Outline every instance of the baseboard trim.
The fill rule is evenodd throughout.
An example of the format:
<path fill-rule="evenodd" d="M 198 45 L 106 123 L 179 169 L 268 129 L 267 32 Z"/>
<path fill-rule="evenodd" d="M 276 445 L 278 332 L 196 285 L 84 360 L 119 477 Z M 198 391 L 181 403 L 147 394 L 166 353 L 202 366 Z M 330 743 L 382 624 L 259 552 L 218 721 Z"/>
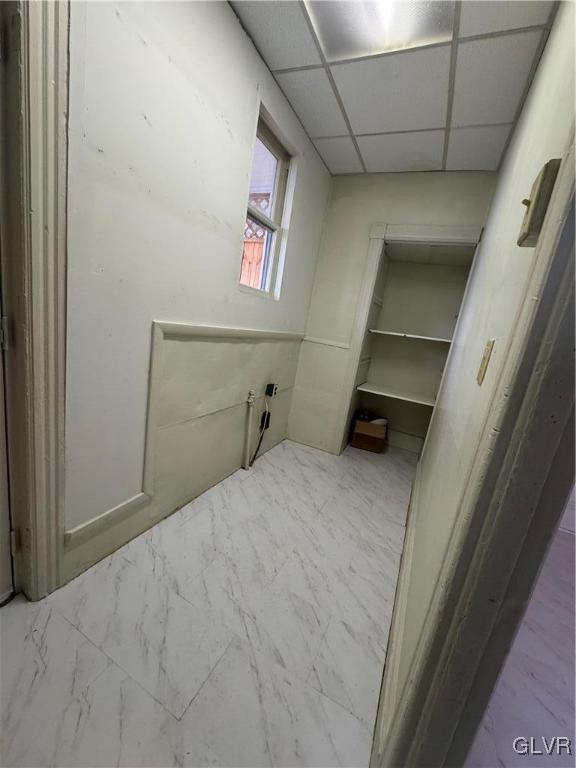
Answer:
<path fill-rule="evenodd" d="M 417 454 L 421 453 L 424 442 L 424 438 L 399 431 L 391 429 L 389 429 L 387 439 L 389 445 L 395 447 L 409 451 Z"/>
<path fill-rule="evenodd" d="M 8 603 L 14 594 L 14 589 L 10 589 L 0 594 L 0 607 L 3 607 L 3 605 Z"/>

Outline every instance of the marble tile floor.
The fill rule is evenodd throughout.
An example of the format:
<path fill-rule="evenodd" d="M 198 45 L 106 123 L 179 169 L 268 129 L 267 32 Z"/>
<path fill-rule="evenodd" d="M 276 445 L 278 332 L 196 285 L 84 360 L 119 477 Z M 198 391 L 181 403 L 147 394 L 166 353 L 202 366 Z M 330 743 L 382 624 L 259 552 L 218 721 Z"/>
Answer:
<path fill-rule="evenodd" d="M 286 440 L 259 459 L 251 472 L 240 470 L 43 601 L 31 604 L 19 597 L 0 611 L 2 726 L 1 766 L 54 766 L 63 767 L 154 766 L 367 766 L 416 455 L 396 449 L 377 455 L 349 448 L 339 458 Z"/>
<path fill-rule="evenodd" d="M 467 768 L 575 768 L 575 619 L 574 610 L 575 588 L 575 545 L 574 534 L 559 529 L 547 555 L 521 625 L 511 648 L 465 764 Z M 550 745 L 553 736 L 568 737 L 572 745 L 572 755 L 567 755 L 565 750 L 554 751 L 550 754 L 517 754 L 512 747 L 515 737 L 536 738 L 535 747 L 544 753 L 542 737 L 546 737 Z"/>

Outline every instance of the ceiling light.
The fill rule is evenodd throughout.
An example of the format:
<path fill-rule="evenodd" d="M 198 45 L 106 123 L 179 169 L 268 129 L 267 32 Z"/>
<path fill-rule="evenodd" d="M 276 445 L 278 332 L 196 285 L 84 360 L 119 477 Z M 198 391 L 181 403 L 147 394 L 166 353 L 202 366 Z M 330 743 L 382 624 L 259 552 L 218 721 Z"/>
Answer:
<path fill-rule="evenodd" d="M 408 0 L 306 0 L 306 7 L 327 60 L 331 62 L 444 42 L 449 42 L 452 38 L 454 11 L 454 3 L 442 0 L 428 0 L 416 2 Z"/>

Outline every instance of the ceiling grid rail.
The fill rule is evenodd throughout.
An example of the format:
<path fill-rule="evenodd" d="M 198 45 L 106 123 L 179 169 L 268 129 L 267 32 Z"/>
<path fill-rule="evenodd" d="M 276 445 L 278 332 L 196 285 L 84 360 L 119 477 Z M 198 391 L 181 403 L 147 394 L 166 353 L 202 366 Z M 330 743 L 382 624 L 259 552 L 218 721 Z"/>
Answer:
<path fill-rule="evenodd" d="M 449 41 L 432 43 L 405 48 L 386 51 L 369 55 L 338 59 L 332 62 L 331 65 L 350 64 L 365 61 L 370 61 L 402 54 L 409 54 L 415 51 L 424 51 L 438 48 L 451 47 L 455 39 Z M 458 44 L 492 39 L 493 38 L 513 36 L 528 32 L 539 31 L 547 32 L 550 28 L 550 22 L 547 23 L 471 35 L 459 36 L 455 40 Z M 270 70 L 276 75 L 319 69 L 323 69 L 323 64 L 310 64 L 298 66 Z M 463 0 L 456 0 L 460 5 Z M 490 3 L 495 0 L 485 0 Z M 556 15 L 554 10 L 551 15 Z"/>
<path fill-rule="evenodd" d="M 497 169 L 499 173 L 505 158 L 517 124 L 523 109 L 537 68 L 545 48 L 547 40 L 559 7 L 560 0 L 556 0 L 553 4 L 546 24 L 542 28 L 542 32 L 539 44 L 534 56 L 529 74 L 522 94 L 519 101 L 513 121 L 513 127 L 510 131 L 502 151 L 499 163 Z"/>
<path fill-rule="evenodd" d="M 299 5 L 304 15 L 305 20 L 317 50 L 325 72 L 332 88 L 334 95 L 339 106 L 345 123 L 359 160 L 363 172 L 367 171 L 360 149 L 338 89 L 321 45 L 307 10 L 304 0 L 299 0 Z"/>
<path fill-rule="evenodd" d="M 461 0 L 457 0 L 455 7 L 453 25 L 453 35 L 451 44 L 450 67 L 449 72 L 448 93 L 446 119 L 446 123 L 442 161 L 442 171 L 446 170 L 450 137 L 454 96 L 454 92 L 459 41 L 459 34 L 461 11 Z"/>
<path fill-rule="evenodd" d="M 438 128 L 411 128 L 409 129 L 377 132 L 373 133 L 363 133 L 359 132 L 354 135 L 357 137 L 370 137 L 377 136 L 398 135 L 410 133 L 424 133 L 438 131 Z M 514 123 L 511 121 L 509 122 L 482 123 L 466 125 L 466 128 L 509 127 Z M 325 138 L 349 138 L 349 133 L 344 134 L 336 134 L 329 137 L 316 136 L 312 135 L 308 137 L 313 141 Z"/>
<path fill-rule="evenodd" d="M 448 0 L 423 23 L 419 17 L 414 33 L 403 32 L 406 17 L 390 12 L 382 17 L 375 2 L 357 0 L 358 11 L 328 12 L 322 3 L 311 0 L 293 0 L 284 3 L 243 1 L 230 3 L 298 118 L 330 174 L 426 171 L 499 171 L 521 113 L 558 8 L 559 0 L 534 0 L 530 3 L 499 2 L 479 3 Z"/>

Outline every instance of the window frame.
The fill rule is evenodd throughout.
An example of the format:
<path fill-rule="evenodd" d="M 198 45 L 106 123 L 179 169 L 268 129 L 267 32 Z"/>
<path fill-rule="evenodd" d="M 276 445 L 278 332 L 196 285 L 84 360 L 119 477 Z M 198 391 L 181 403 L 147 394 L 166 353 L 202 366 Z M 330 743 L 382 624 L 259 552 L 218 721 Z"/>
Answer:
<path fill-rule="evenodd" d="M 250 203 L 250 191 L 248 195 L 245 218 L 249 218 L 264 227 L 270 232 L 272 239 L 270 250 L 270 261 L 266 271 L 264 288 L 256 288 L 241 282 L 243 259 L 243 249 L 240 261 L 240 272 L 238 285 L 241 290 L 264 298 L 277 297 L 278 292 L 276 286 L 278 276 L 279 256 L 281 244 L 286 232 L 286 228 L 282 226 L 285 207 L 291 156 L 288 151 L 272 131 L 260 115 L 258 121 L 254 147 L 258 138 L 277 160 L 277 169 L 272 197 L 273 201 L 273 206 L 270 217 Z M 255 155 L 253 150 L 250 171 L 252 170 Z"/>

